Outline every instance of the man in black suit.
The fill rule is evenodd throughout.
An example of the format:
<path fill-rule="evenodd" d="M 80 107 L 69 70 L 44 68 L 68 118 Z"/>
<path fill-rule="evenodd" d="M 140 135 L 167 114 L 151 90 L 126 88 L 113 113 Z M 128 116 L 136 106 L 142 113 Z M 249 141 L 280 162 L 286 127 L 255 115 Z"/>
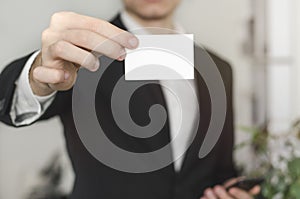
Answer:
<path fill-rule="evenodd" d="M 210 121 L 211 111 L 210 107 L 211 103 L 208 89 L 202 77 L 198 75 L 195 76 L 195 85 L 199 98 L 201 119 L 195 139 L 185 154 L 179 169 L 175 168 L 175 162 L 155 171 L 143 173 L 129 173 L 116 170 L 96 160 L 84 146 L 77 133 L 72 112 L 72 93 L 79 66 L 83 67 L 91 71 L 96 71 L 100 66 L 99 60 L 91 50 L 116 60 L 108 67 L 100 81 L 96 94 L 96 111 L 100 124 L 106 131 L 106 136 L 116 145 L 126 150 L 139 153 L 157 150 L 166 144 L 170 142 L 170 127 L 167 121 L 160 132 L 151 138 L 145 139 L 138 138 L 127 135 L 115 124 L 110 106 L 112 89 L 120 78 L 124 78 L 124 57 L 125 48 L 134 49 L 139 45 L 136 37 L 127 31 L 132 23 L 138 24 L 142 27 L 155 27 L 171 29 L 176 29 L 173 20 L 173 14 L 180 0 L 124 0 L 125 12 L 113 19 L 111 23 L 98 19 L 69 12 L 55 13 L 52 17 L 50 25 L 42 34 L 42 46 L 41 50 L 11 63 L 5 68 L 0 77 L 0 120 L 9 125 L 16 126 L 28 125 L 36 121 L 44 120 L 58 115 L 63 123 L 67 147 L 76 176 L 74 188 L 70 198 L 74 199 L 91 198 L 107 198 L 111 199 L 126 198 L 196 199 L 201 197 L 207 199 L 222 198 L 250 198 L 259 192 L 259 187 L 255 187 L 248 193 L 236 188 L 226 191 L 223 185 L 224 182 L 236 176 L 232 158 L 233 138 L 232 81 L 232 72 L 229 64 L 212 53 L 209 53 L 220 73 L 225 86 L 227 101 L 227 108 L 225 122 L 221 136 L 214 148 L 206 157 L 199 159 L 198 153 Z M 160 104 L 167 109 L 171 109 L 159 84 L 150 84 L 137 90 L 130 106 L 132 119 L 142 126 L 150 122 L 147 111 L 151 105 Z M 105 41 L 106 45 L 95 46 Z M 168 115 L 168 119 L 172 118 Z"/>

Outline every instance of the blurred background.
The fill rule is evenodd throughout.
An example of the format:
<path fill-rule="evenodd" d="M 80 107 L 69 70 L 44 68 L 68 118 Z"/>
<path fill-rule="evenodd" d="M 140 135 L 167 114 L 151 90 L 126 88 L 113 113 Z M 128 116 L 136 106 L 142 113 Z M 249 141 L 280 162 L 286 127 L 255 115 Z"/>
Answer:
<path fill-rule="evenodd" d="M 244 133 L 244 127 L 266 129 L 273 134 L 279 135 L 288 132 L 291 126 L 300 116 L 300 1 L 296 0 L 228 0 L 224 1 L 214 0 L 183 0 L 181 5 L 176 15 L 177 19 L 188 32 L 195 34 L 196 41 L 211 49 L 231 63 L 234 71 L 236 143 L 238 144 L 250 138 L 252 134 Z M 0 124 L 0 199 L 22 199 L 35 187 L 41 183 L 41 175 L 47 175 L 47 167 L 58 168 L 62 171 L 62 176 L 55 176 L 62 179 L 59 184 L 61 191 L 67 193 L 71 190 L 74 177 L 65 149 L 65 144 L 59 119 L 55 118 L 23 129 L 16 129 Z M 122 8 L 121 0 L 100 0 L 78 1 L 56 0 L 29 0 L 25 1 L 9 0 L 1 0 L 0 13 L 0 41 L 1 45 L 0 70 L 11 61 L 40 48 L 40 33 L 47 27 L 51 16 L 54 12 L 67 10 L 105 19 L 110 19 Z M 235 162 L 247 172 L 253 170 L 256 157 L 250 145 L 235 151 Z M 58 159 L 61 167 L 55 165 Z"/>

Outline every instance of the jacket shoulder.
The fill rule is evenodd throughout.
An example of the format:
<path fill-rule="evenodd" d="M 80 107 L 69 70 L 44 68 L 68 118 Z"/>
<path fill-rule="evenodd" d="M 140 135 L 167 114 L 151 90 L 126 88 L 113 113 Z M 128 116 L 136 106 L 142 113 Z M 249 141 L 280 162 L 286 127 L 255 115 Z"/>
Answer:
<path fill-rule="evenodd" d="M 4 68 L 0 75 L 0 116 L 2 116 L 9 113 L 7 112 L 9 112 L 15 88 L 15 83 L 16 81 L 19 77 L 22 71 L 24 66 L 29 58 L 32 54 L 31 54 L 16 60 L 12 62 L 5 67 Z"/>
<path fill-rule="evenodd" d="M 212 59 L 215 63 L 223 78 L 226 83 L 226 80 L 232 80 L 232 74 L 233 72 L 231 64 L 226 60 L 224 59 L 220 56 L 214 52 L 207 50 L 207 52 Z"/>

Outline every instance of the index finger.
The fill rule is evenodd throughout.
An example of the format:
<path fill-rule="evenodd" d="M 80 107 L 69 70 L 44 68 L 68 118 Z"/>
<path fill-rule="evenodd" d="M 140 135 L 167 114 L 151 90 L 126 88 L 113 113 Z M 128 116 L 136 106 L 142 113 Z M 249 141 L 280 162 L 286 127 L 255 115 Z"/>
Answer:
<path fill-rule="evenodd" d="M 112 24 L 104 20 L 99 19 L 71 12 L 60 12 L 54 14 L 51 19 L 51 27 L 57 30 L 74 29 L 84 29 L 92 31 L 118 43 L 126 48 L 132 49 L 138 47 L 138 39 L 132 34 L 127 31 L 123 30 Z"/>
<path fill-rule="evenodd" d="M 250 193 L 253 195 L 256 195 L 260 193 L 261 189 L 262 188 L 258 185 L 256 185 L 256 186 L 252 188 L 249 192 Z"/>
<path fill-rule="evenodd" d="M 229 191 L 230 194 L 236 198 L 251 199 L 253 199 L 252 195 L 249 193 L 241 189 L 235 188 L 231 188 Z"/>
<path fill-rule="evenodd" d="M 241 177 L 233 178 L 232 178 L 228 180 L 224 183 L 224 187 L 227 188 L 234 184 L 240 180 L 242 180 L 246 178 L 243 176 L 239 176 Z"/>

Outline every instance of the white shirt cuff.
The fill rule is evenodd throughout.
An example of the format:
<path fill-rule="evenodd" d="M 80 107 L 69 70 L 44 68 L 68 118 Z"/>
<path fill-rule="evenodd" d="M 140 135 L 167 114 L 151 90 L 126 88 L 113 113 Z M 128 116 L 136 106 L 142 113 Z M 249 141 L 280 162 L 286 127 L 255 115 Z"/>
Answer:
<path fill-rule="evenodd" d="M 47 96 L 38 96 L 34 95 L 30 85 L 29 78 L 29 72 L 32 65 L 34 61 L 38 55 L 40 51 L 37 51 L 29 58 L 24 67 L 20 75 L 19 79 L 15 82 L 16 86 L 11 109 L 10 114 L 12 121 L 16 126 L 24 125 L 28 125 L 36 121 L 45 111 L 51 104 L 56 94 L 55 92 Z"/>

